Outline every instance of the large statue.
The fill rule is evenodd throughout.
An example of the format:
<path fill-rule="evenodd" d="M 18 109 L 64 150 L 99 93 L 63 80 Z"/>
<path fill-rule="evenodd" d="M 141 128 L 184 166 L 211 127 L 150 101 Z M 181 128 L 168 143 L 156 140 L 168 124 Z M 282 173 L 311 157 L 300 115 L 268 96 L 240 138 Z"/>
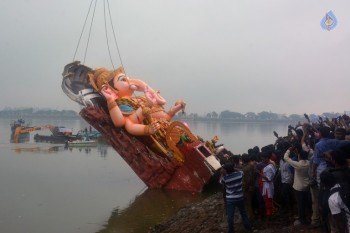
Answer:
<path fill-rule="evenodd" d="M 179 121 L 171 121 L 172 117 L 179 111 L 184 109 L 185 105 L 184 101 L 177 101 L 169 111 L 164 111 L 165 100 L 158 91 L 154 90 L 143 81 L 129 78 L 121 68 L 110 70 L 103 68 L 94 70 L 76 61 L 66 65 L 63 72 L 62 89 L 69 98 L 83 106 L 79 114 L 93 127 L 101 133 L 107 141 L 129 165 L 146 185 L 151 188 L 161 188 L 199 192 L 207 184 L 211 182 L 220 169 L 221 165 L 217 159 L 214 151 L 208 148 L 205 143 L 192 133 L 187 124 Z M 137 92 L 142 92 L 140 96 L 133 95 Z"/>
<path fill-rule="evenodd" d="M 165 111 L 163 106 L 166 102 L 164 98 L 160 95 L 159 91 L 155 91 L 144 82 L 136 79 L 130 79 L 121 67 L 113 71 L 110 71 L 104 68 L 96 69 L 88 74 L 91 84 L 95 90 L 99 92 L 105 97 L 110 115 L 115 126 L 120 127 L 124 127 L 131 135 L 151 135 L 157 132 L 160 128 L 162 124 L 167 124 L 164 122 L 169 122 L 176 113 L 181 110 L 184 110 L 185 104 L 183 101 L 177 101 L 174 106 L 167 112 Z M 144 92 L 144 96 L 135 96 L 134 91 Z"/>

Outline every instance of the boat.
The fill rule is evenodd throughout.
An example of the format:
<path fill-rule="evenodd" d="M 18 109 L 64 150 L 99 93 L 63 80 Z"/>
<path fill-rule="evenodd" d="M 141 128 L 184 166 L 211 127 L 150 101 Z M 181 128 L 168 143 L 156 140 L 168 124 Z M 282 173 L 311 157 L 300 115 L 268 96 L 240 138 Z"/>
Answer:
<path fill-rule="evenodd" d="M 37 142 L 43 142 L 57 144 L 64 144 L 68 141 L 72 141 L 84 139 L 82 135 L 74 135 L 72 129 L 62 126 L 52 126 L 51 125 L 50 130 L 53 133 L 50 135 L 45 135 L 35 134 L 34 137 L 34 141 Z"/>
<path fill-rule="evenodd" d="M 133 135 L 127 131 L 125 127 L 116 127 L 113 122 L 108 112 L 106 101 L 102 95 L 93 88 L 88 77 L 89 73 L 92 69 L 76 61 L 66 65 L 63 72 L 62 89 L 65 94 L 72 100 L 81 105 L 82 109 L 79 113 L 82 118 L 100 133 L 127 163 L 141 180 L 150 188 L 160 188 L 193 192 L 200 192 L 218 177 L 221 165 L 214 150 L 210 146 L 210 141 L 205 141 L 200 136 L 195 136 L 184 122 L 176 121 L 171 122 L 161 130 L 163 136 L 155 135 L 143 135 L 141 136 Z"/>
<path fill-rule="evenodd" d="M 26 124 L 24 119 L 20 118 L 20 119 L 15 120 L 10 123 L 11 129 L 11 139 L 10 141 L 14 143 L 19 143 L 28 142 L 30 139 L 30 132 L 46 129 L 51 127 L 50 125 L 36 126 L 31 126 L 28 124 Z"/>
<path fill-rule="evenodd" d="M 15 120 L 10 123 L 11 129 L 11 140 L 9 141 L 19 143 L 28 142 L 30 138 L 30 136 L 29 131 L 23 132 L 21 133 L 19 132 L 26 129 L 30 127 L 27 125 L 25 125 L 25 120 L 21 118 L 16 120 Z"/>
<path fill-rule="evenodd" d="M 77 136 L 85 137 L 89 139 L 98 140 L 103 137 L 99 131 L 90 129 L 90 130 L 85 129 L 83 130 L 78 131 Z"/>
<path fill-rule="evenodd" d="M 98 143 L 96 140 L 93 140 L 87 139 L 86 138 L 81 140 L 67 141 L 67 146 L 70 147 L 96 147 Z"/>

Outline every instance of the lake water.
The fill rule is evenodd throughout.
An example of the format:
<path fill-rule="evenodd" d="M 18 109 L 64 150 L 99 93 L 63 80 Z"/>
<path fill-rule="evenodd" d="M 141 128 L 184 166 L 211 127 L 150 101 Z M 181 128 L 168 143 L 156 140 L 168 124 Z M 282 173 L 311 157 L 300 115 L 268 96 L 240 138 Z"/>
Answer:
<path fill-rule="evenodd" d="M 52 133 L 48 130 L 32 132 L 29 143 L 10 144 L 10 125 L 11 119 L 0 119 L 0 232 L 13 233 L 31 232 L 36 233 L 133 233 L 146 233 L 150 227 L 173 214 L 184 205 L 201 200 L 206 197 L 207 193 L 196 194 L 183 192 L 160 190 L 149 190 L 115 151 L 107 145 L 101 144 L 94 148 L 78 149 L 65 149 L 63 145 L 58 145 L 46 143 L 34 143 L 33 136 L 37 133 L 47 135 Z M 283 137 L 287 132 L 287 123 L 247 123 L 187 122 L 193 133 L 207 140 L 218 134 L 220 139 L 218 143 L 223 143 L 226 148 L 237 154 L 241 154 L 256 145 L 261 147 L 274 142 L 273 130 Z M 73 128 L 74 133 L 89 126 L 82 120 L 53 120 L 44 118 L 27 120 L 31 125 L 36 126 L 48 124 Z"/>

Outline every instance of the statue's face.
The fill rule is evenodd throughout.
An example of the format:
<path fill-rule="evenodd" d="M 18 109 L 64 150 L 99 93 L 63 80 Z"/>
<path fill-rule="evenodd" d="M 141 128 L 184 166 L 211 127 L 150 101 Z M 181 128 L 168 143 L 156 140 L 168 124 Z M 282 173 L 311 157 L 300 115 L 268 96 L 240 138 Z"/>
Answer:
<path fill-rule="evenodd" d="M 129 78 L 125 75 L 120 75 L 119 73 L 119 76 L 114 77 L 112 81 L 113 83 L 113 88 L 116 90 L 119 97 L 131 96 L 133 94 L 133 90 L 130 87 Z"/>

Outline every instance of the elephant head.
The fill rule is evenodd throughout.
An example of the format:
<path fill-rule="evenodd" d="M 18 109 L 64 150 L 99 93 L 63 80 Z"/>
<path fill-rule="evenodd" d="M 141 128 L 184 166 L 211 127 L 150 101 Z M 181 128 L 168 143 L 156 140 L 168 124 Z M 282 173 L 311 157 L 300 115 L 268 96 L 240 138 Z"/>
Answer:
<path fill-rule="evenodd" d="M 143 92 L 148 101 L 153 105 L 164 105 L 166 102 L 164 98 L 160 96 L 159 91 L 155 91 L 147 84 L 144 81 L 136 79 L 130 79 L 125 73 L 123 68 L 121 67 L 113 71 L 110 71 L 104 68 L 101 68 L 89 73 L 89 77 L 91 85 L 93 86 L 96 91 L 101 92 L 105 88 L 110 89 L 116 96 L 116 98 L 131 97 L 135 91 Z"/>

